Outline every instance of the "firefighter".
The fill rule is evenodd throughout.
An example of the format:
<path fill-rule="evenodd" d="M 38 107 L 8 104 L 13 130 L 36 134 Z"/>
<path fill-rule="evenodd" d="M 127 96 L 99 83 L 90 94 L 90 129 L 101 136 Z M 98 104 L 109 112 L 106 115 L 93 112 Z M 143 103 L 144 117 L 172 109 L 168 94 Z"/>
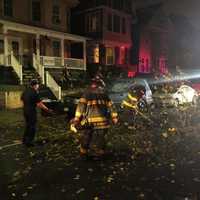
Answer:
<path fill-rule="evenodd" d="M 125 117 L 127 121 L 126 123 L 129 125 L 134 123 L 136 118 L 136 116 L 137 114 L 142 112 L 145 108 L 146 109 L 147 104 L 144 97 L 145 97 L 145 93 L 146 91 L 144 86 L 140 85 L 135 85 L 129 89 L 127 97 L 123 100 L 121 104 L 121 108 L 123 109 L 125 116 Z"/>
<path fill-rule="evenodd" d="M 47 108 L 42 102 L 39 97 L 38 88 L 39 90 L 39 82 L 35 79 L 31 81 L 30 85 L 23 93 L 21 97 L 22 103 L 23 101 L 23 111 L 25 122 L 25 128 L 24 132 L 23 139 L 22 143 L 28 147 L 33 146 L 34 146 L 34 139 L 36 131 L 36 127 L 37 117 L 36 107 L 38 107 L 42 109 L 47 112 L 52 113 L 52 110 Z"/>
<path fill-rule="evenodd" d="M 97 79 L 95 80 L 93 79 L 91 84 L 84 94 L 80 99 L 76 109 L 75 117 L 72 124 L 76 127 L 83 127 L 84 131 L 80 131 L 81 136 L 80 139 L 80 155 L 88 155 L 89 152 L 96 157 L 104 155 L 105 151 L 105 136 L 110 126 L 110 119 L 115 125 L 118 121 L 118 115 L 114 108 L 112 101 L 110 100 L 108 96 L 105 92 L 104 84 Z"/>

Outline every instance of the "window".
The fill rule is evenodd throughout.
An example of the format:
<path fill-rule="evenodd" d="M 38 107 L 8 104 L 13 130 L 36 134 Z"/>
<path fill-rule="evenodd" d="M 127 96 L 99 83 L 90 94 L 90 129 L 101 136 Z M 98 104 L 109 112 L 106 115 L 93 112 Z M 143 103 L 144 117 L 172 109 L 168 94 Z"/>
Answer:
<path fill-rule="evenodd" d="M 120 82 L 115 84 L 114 84 L 112 88 L 111 89 L 112 92 L 117 93 L 115 92 L 120 93 L 124 93 L 126 90 L 127 92 L 130 86 L 131 85 L 126 82 Z"/>
<path fill-rule="evenodd" d="M 70 32 L 70 22 L 71 14 L 69 9 L 66 9 L 66 27 L 68 32 Z"/>
<path fill-rule="evenodd" d="M 114 48 L 109 48 L 111 47 L 107 48 L 106 49 L 106 64 L 109 65 L 113 65 L 114 63 L 115 56 L 114 52 Z"/>
<path fill-rule="evenodd" d="M 91 13 L 86 16 L 86 31 L 89 32 L 96 32 L 100 31 L 100 25 L 99 20 L 100 20 L 99 16 L 99 12 L 94 12 L 96 13 Z"/>
<path fill-rule="evenodd" d="M 60 56 L 60 42 L 58 41 L 53 41 L 53 56 L 58 57 Z"/>
<path fill-rule="evenodd" d="M 53 9 L 52 13 L 53 11 L 52 16 L 52 20 L 53 24 L 60 24 L 60 6 L 58 5 L 53 5 Z"/>
<path fill-rule="evenodd" d="M 114 15 L 114 30 L 112 31 L 119 33 L 120 33 L 120 17 L 116 15 Z"/>
<path fill-rule="evenodd" d="M 12 47 L 13 55 L 17 56 L 18 54 L 19 56 L 19 42 L 17 41 L 12 41 Z"/>
<path fill-rule="evenodd" d="M 14 17 L 13 16 L 13 0 L 4 0 L 4 16 Z"/>
<path fill-rule="evenodd" d="M 126 51 L 124 46 L 120 48 L 120 64 L 125 64 L 126 56 Z"/>
<path fill-rule="evenodd" d="M 107 28 L 107 30 L 112 31 L 113 22 L 112 19 L 112 14 L 108 14 Z"/>
<path fill-rule="evenodd" d="M 4 52 L 4 41 L 2 40 L 0 40 L 0 54 L 3 54 Z"/>
<path fill-rule="evenodd" d="M 122 33 L 125 34 L 126 32 L 126 19 L 124 18 L 122 18 Z"/>
<path fill-rule="evenodd" d="M 32 21 L 39 22 L 41 21 L 41 8 L 40 1 L 32 1 Z"/>

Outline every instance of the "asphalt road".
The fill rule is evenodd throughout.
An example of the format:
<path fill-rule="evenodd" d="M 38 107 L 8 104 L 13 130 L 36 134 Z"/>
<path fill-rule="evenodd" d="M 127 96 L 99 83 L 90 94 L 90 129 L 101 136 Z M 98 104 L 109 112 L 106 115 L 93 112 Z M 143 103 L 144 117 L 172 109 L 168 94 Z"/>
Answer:
<path fill-rule="evenodd" d="M 200 138 L 199 134 L 200 130 L 199 121 L 200 114 L 198 108 L 181 109 L 179 110 L 172 108 L 159 108 L 145 115 L 151 119 L 150 121 L 140 116 L 136 127 L 129 127 L 122 123 L 115 128 L 114 126 L 107 137 L 109 154 L 104 159 L 96 161 L 89 159 L 85 160 L 79 156 L 77 144 L 73 138 L 67 130 L 67 124 L 64 116 L 60 116 L 49 118 L 40 117 L 39 120 L 36 146 L 28 149 L 17 143 L 21 139 L 23 130 L 23 120 L 21 111 L 4 112 L 0 112 L 0 199 L 4 200 L 8 199 L 49 200 L 91 200 L 131 200 L 135 199 L 160 200 L 198 200 L 200 188 Z M 12 146 L 6 146 L 12 144 L 17 144 Z"/>

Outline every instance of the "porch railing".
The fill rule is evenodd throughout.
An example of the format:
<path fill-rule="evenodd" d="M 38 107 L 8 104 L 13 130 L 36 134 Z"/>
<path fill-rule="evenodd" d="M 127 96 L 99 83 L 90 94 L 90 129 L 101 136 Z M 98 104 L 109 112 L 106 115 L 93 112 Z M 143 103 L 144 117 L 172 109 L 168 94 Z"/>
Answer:
<path fill-rule="evenodd" d="M 37 57 L 34 53 L 33 55 L 33 66 L 36 71 L 40 76 L 42 80 L 42 84 L 44 84 L 44 80 L 45 80 L 44 76 L 45 76 L 44 70 L 44 66 L 41 64 L 40 59 L 39 61 Z"/>
<path fill-rule="evenodd" d="M 63 65 L 62 62 L 62 58 L 60 57 L 56 57 L 44 56 L 40 56 L 40 61 L 43 66 L 48 67 L 61 67 Z"/>
<path fill-rule="evenodd" d="M 21 60 L 22 62 L 22 57 L 20 56 L 16 56 L 12 54 L 10 55 L 8 55 L 8 62 L 7 60 L 8 65 L 12 66 L 14 70 L 18 76 L 20 80 L 20 84 L 22 84 L 23 76 L 22 68 L 22 64 Z"/>
<path fill-rule="evenodd" d="M 67 64 L 67 68 L 72 69 L 86 70 L 86 67 L 83 59 L 70 58 L 66 58 L 64 59 L 64 63 L 65 67 Z"/>
<path fill-rule="evenodd" d="M 41 56 L 40 57 L 40 62 L 44 67 L 49 68 L 47 67 L 52 68 L 58 68 L 63 67 L 63 62 L 66 67 L 66 64 L 69 69 L 73 69 L 86 70 L 85 64 L 83 59 L 69 58 L 65 58 L 64 60 L 60 57 Z"/>
<path fill-rule="evenodd" d="M 47 70 L 46 73 L 46 83 L 47 87 L 49 87 L 55 96 L 58 100 L 61 100 L 61 88 L 56 82 L 49 72 Z"/>

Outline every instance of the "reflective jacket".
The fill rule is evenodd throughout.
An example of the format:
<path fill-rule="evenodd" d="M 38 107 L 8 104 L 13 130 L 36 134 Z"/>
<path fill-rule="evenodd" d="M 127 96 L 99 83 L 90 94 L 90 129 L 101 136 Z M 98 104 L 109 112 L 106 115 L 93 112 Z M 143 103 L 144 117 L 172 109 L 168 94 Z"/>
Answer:
<path fill-rule="evenodd" d="M 109 128 L 110 126 L 110 119 L 113 119 L 118 117 L 118 115 L 111 100 L 109 98 L 107 94 L 101 90 L 94 88 L 90 88 L 85 93 L 80 99 L 76 109 L 75 116 L 75 120 L 80 122 L 86 120 L 88 124 L 89 124 L 95 129 L 100 129 Z"/>
<path fill-rule="evenodd" d="M 121 106 L 122 107 L 124 107 L 130 109 L 137 109 L 138 103 L 140 98 L 135 94 L 131 91 L 129 91 L 127 97 L 122 101 Z"/>

